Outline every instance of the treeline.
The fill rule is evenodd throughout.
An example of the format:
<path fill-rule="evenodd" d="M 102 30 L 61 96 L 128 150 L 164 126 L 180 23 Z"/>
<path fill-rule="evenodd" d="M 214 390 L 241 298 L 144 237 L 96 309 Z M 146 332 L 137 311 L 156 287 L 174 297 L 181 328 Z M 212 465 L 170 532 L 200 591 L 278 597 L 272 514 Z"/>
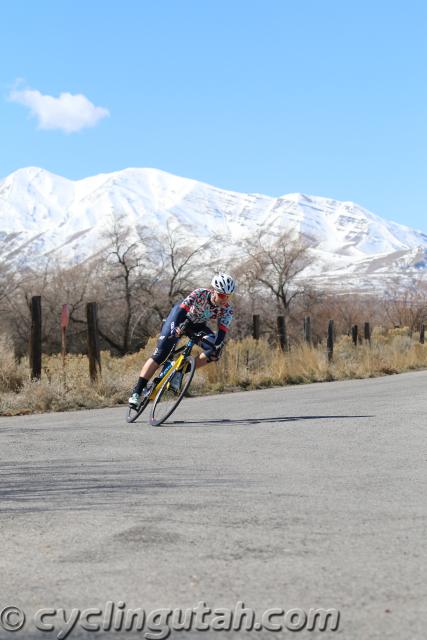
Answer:
<path fill-rule="evenodd" d="M 61 257 L 21 263 L 16 256 L 4 256 L 0 262 L 0 333 L 11 337 L 17 357 L 27 354 L 31 323 L 30 306 L 32 295 L 42 296 L 43 311 L 42 344 L 46 354 L 58 353 L 61 349 L 60 313 L 63 304 L 68 303 L 70 321 L 67 339 L 68 350 L 72 353 L 86 353 L 86 302 L 98 302 L 99 330 L 102 349 L 120 356 L 134 352 L 144 347 L 150 337 L 157 334 L 162 321 L 172 306 L 196 287 L 208 286 L 213 273 L 218 270 L 228 271 L 237 279 L 238 287 L 234 300 L 235 318 L 231 334 L 235 338 L 244 338 L 253 334 L 253 314 L 259 314 L 261 335 L 274 344 L 278 341 L 277 316 L 283 317 L 289 348 L 303 340 L 303 318 L 311 316 L 311 337 L 314 344 L 324 341 L 329 319 L 334 318 L 336 334 L 350 334 L 353 325 L 370 321 L 372 325 L 405 326 L 416 332 L 427 317 L 427 288 L 421 281 L 408 286 L 397 281 L 387 294 L 332 294 L 311 285 L 310 280 L 302 277 L 304 270 L 313 264 L 310 239 L 298 237 L 288 232 L 279 236 L 261 232 L 237 246 L 226 237 L 214 236 L 195 245 L 188 242 L 187 230 L 169 225 L 163 230 L 154 231 L 143 226 L 131 230 L 120 216 L 114 216 L 103 238 L 104 248 L 94 258 L 75 265 L 65 264 Z M 238 258 L 230 258 L 238 249 Z"/>

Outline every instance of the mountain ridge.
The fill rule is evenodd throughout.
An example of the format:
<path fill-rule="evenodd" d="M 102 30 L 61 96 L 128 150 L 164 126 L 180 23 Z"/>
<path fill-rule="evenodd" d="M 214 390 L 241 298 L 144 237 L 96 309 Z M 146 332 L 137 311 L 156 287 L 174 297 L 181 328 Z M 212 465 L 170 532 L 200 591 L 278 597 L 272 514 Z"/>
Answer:
<path fill-rule="evenodd" d="M 291 193 L 276 197 L 255 193 L 242 193 L 223 189 L 189 178 L 183 178 L 155 168 L 130 167 L 116 172 L 104 173 L 77 180 L 71 180 L 38 167 L 25 167 L 0 180 L 0 248 L 3 255 L 21 250 L 28 257 L 56 254 L 60 259 L 80 262 L 99 252 L 102 235 L 113 212 L 122 215 L 132 229 L 142 224 L 154 228 L 164 228 L 168 220 L 186 229 L 190 240 L 196 241 L 217 233 L 227 238 L 233 246 L 260 229 L 270 229 L 273 234 L 292 229 L 313 239 L 316 263 L 309 271 L 309 275 L 332 281 L 345 273 L 356 274 L 362 281 L 368 274 L 386 277 L 421 273 L 427 269 L 427 234 L 381 217 L 350 201 L 340 201 L 322 196 L 313 196 L 303 193 Z"/>

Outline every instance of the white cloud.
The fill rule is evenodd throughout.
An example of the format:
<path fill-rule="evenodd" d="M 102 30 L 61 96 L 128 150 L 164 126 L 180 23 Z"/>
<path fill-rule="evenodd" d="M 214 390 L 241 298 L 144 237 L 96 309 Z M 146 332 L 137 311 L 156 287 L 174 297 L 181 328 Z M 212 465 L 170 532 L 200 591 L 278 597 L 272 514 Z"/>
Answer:
<path fill-rule="evenodd" d="M 38 125 L 40 129 L 60 129 L 67 133 L 73 133 L 87 127 L 93 127 L 103 118 L 109 116 L 109 111 L 105 108 L 95 106 L 86 96 L 79 94 L 62 93 L 57 97 L 42 94 L 37 90 L 30 89 L 20 90 L 15 89 L 10 92 L 9 97 L 10 100 L 27 106 L 38 119 Z"/>

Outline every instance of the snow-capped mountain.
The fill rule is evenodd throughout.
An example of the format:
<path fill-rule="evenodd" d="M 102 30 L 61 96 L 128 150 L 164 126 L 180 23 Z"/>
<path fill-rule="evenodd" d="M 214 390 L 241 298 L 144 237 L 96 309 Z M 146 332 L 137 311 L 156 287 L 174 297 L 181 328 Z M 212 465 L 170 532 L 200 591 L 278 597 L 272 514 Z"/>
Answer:
<path fill-rule="evenodd" d="M 39 168 L 30 167 L 18 170 L 0 181 L 0 248 L 3 259 L 15 255 L 31 257 L 53 254 L 64 260 L 82 261 L 97 253 L 105 242 L 102 235 L 110 223 L 112 214 L 124 216 L 130 228 L 146 225 L 155 229 L 165 228 L 168 219 L 185 228 L 190 240 L 199 241 L 214 234 L 224 234 L 236 248 L 239 241 L 262 227 L 276 232 L 291 228 L 314 239 L 316 261 L 309 271 L 310 278 L 325 283 L 341 283 L 345 277 L 347 285 L 360 286 L 379 278 L 385 280 L 400 273 L 413 274 L 427 271 L 427 234 L 384 219 L 353 203 L 295 193 L 276 198 L 258 194 L 247 194 L 227 191 L 190 179 L 178 177 L 156 169 L 133 168 L 74 181 L 58 176 Z"/>

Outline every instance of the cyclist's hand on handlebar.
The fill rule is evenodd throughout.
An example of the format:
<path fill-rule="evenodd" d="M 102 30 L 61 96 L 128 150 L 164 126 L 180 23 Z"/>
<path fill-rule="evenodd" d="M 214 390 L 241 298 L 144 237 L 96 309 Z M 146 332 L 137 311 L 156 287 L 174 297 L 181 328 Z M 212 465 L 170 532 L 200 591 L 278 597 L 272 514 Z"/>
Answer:
<path fill-rule="evenodd" d="M 206 352 L 207 358 L 208 356 L 209 361 L 216 361 L 219 359 L 222 349 L 222 345 L 214 345 L 210 350 Z"/>
<path fill-rule="evenodd" d="M 177 337 L 181 337 L 185 332 L 189 324 L 188 320 L 183 320 L 185 321 L 175 327 L 173 336 L 174 335 Z"/>
<path fill-rule="evenodd" d="M 185 321 L 179 325 L 175 327 L 173 334 L 176 337 L 180 337 L 185 334 L 184 333 L 188 325 L 189 324 Z"/>

